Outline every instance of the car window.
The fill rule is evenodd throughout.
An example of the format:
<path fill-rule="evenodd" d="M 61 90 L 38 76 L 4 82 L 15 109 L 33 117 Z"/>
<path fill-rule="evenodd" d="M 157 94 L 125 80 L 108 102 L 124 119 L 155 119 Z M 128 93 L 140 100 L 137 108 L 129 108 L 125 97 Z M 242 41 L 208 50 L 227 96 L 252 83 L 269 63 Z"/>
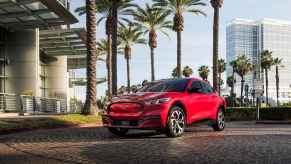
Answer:
<path fill-rule="evenodd" d="M 214 93 L 214 91 L 212 87 L 207 83 L 206 82 L 202 82 L 203 90 L 202 92 L 207 94 Z"/>
<path fill-rule="evenodd" d="M 184 92 L 187 86 L 189 80 L 187 79 L 182 79 L 176 80 L 176 79 L 174 80 L 163 80 L 158 82 L 154 84 L 149 87 L 145 88 L 139 91 L 142 92 Z"/>
<path fill-rule="evenodd" d="M 203 89 L 200 81 L 193 81 L 191 85 L 190 89 L 195 89 L 197 93 L 198 92 L 203 92 Z"/>

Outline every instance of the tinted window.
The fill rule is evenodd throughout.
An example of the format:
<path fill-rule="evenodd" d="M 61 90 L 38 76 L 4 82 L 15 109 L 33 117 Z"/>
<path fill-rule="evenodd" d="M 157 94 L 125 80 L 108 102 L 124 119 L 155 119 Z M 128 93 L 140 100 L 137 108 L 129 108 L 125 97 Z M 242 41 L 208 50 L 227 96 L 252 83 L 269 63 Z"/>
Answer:
<path fill-rule="evenodd" d="M 213 93 L 214 91 L 212 87 L 207 83 L 206 82 L 202 82 L 203 89 L 203 93 Z"/>
<path fill-rule="evenodd" d="M 146 90 L 147 90 L 151 87 L 158 83 L 159 82 L 148 82 L 148 83 L 143 86 L 143 87 L 138 90 L 138 92 L 146 92 Z"/>
<path fill-rule="evenodd" d="M 189 80 L 187 79 L 182 79 L 178 80 L 165 80 L 158 82 L 150 87 L 144 88 L 139 92 L 184 92 L 187 86 Z"/>
<path fill-rule="evenodd" d="M 199 92 L 199 93 L 203 91 L 202 86 L 200 81 L 193 81 L 191 85 L 191 88 L 189 89 L 192 89 L 192 92 Z"/>

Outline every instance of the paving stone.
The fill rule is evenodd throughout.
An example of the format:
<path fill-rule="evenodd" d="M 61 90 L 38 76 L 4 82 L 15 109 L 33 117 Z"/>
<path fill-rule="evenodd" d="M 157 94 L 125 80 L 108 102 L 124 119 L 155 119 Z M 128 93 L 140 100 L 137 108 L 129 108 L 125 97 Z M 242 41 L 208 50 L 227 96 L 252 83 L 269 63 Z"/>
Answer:
<path fill-rule="evenodd" d="M 158 163 L 167 164 L 195 164 L 202 164 L 206 163 L 221 164 L 235 163 L 240 164 L 258 163 L 261 164 L 287 164 L 291 163 L 291 125 L 259 125 L 252 122 L 230 122 L 224 132 L 215 132 L 209 127 L 204 125 L 200 125 L 187 129 L 186 133 L 180 138 L 168 138 L 163 135 L 157 134 L 153 131 L 131 131 L 129 135 L 125 138 L 121 138 L 113 136 L 105 129 L 101 127 L 95 128 L 72 128 L 64 129 L 42 130 L 12 134 L 0 137 L 0 164 L 44 164 L 48 163 L 59 164 L 71 163 L 76 164 L 81 163 L 96 164 L 154 164 Z"/>

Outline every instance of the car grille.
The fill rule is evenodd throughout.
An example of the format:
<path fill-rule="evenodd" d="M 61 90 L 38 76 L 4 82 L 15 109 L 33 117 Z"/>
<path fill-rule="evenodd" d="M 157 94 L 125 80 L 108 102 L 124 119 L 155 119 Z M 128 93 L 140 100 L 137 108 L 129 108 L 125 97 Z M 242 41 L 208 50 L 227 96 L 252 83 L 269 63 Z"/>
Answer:
<path fill-rule="evenodd" d="M 127 121 L 121 120 L 114 120 L 112 124 L 115 126 L 138 126 L 138 121 L 134 120 Z"/>
<path fill-rule="evenodd" d="M 110 112 L 119 113 L 137 113 L 141 112 L 143 108 L 141 104 L 137 103 L 115 103 L 117 104 L 112 104 L 110 107 Z"/>

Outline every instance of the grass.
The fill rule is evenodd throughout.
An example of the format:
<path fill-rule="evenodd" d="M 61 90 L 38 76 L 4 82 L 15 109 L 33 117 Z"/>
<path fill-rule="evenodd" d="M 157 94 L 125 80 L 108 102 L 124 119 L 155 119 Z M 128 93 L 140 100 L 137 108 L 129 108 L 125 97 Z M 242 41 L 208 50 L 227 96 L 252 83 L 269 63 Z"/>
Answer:
<path fill-rule="evenodd" d="M 89 116 L 91 115 L 87 116 L 86 116 L 78 114 L 71 114 L 71 115 L 55 116 L 59 119 L 63 121 L 70 122 L 77 124 L 90 124 L 95 123 L 101 120 L 101 117 L 99 115 Z"/>
<path fill-rule="evenodd" d="M 44 117 L 39 117 L 27 118 L 23 117 L 23 118 L 4 119 L 0 119 L 0 134 L 5 134 L 17 131 L 31 130 L 38 129 L 46 129 L 62 127 L 67 127 L 80 125 L 85 124 L 96 124 L 101 121 L 101 117 L 99 116 L 86 116 L 78 114 L 70 114 L 68 115 L 63 115 Z"/>

